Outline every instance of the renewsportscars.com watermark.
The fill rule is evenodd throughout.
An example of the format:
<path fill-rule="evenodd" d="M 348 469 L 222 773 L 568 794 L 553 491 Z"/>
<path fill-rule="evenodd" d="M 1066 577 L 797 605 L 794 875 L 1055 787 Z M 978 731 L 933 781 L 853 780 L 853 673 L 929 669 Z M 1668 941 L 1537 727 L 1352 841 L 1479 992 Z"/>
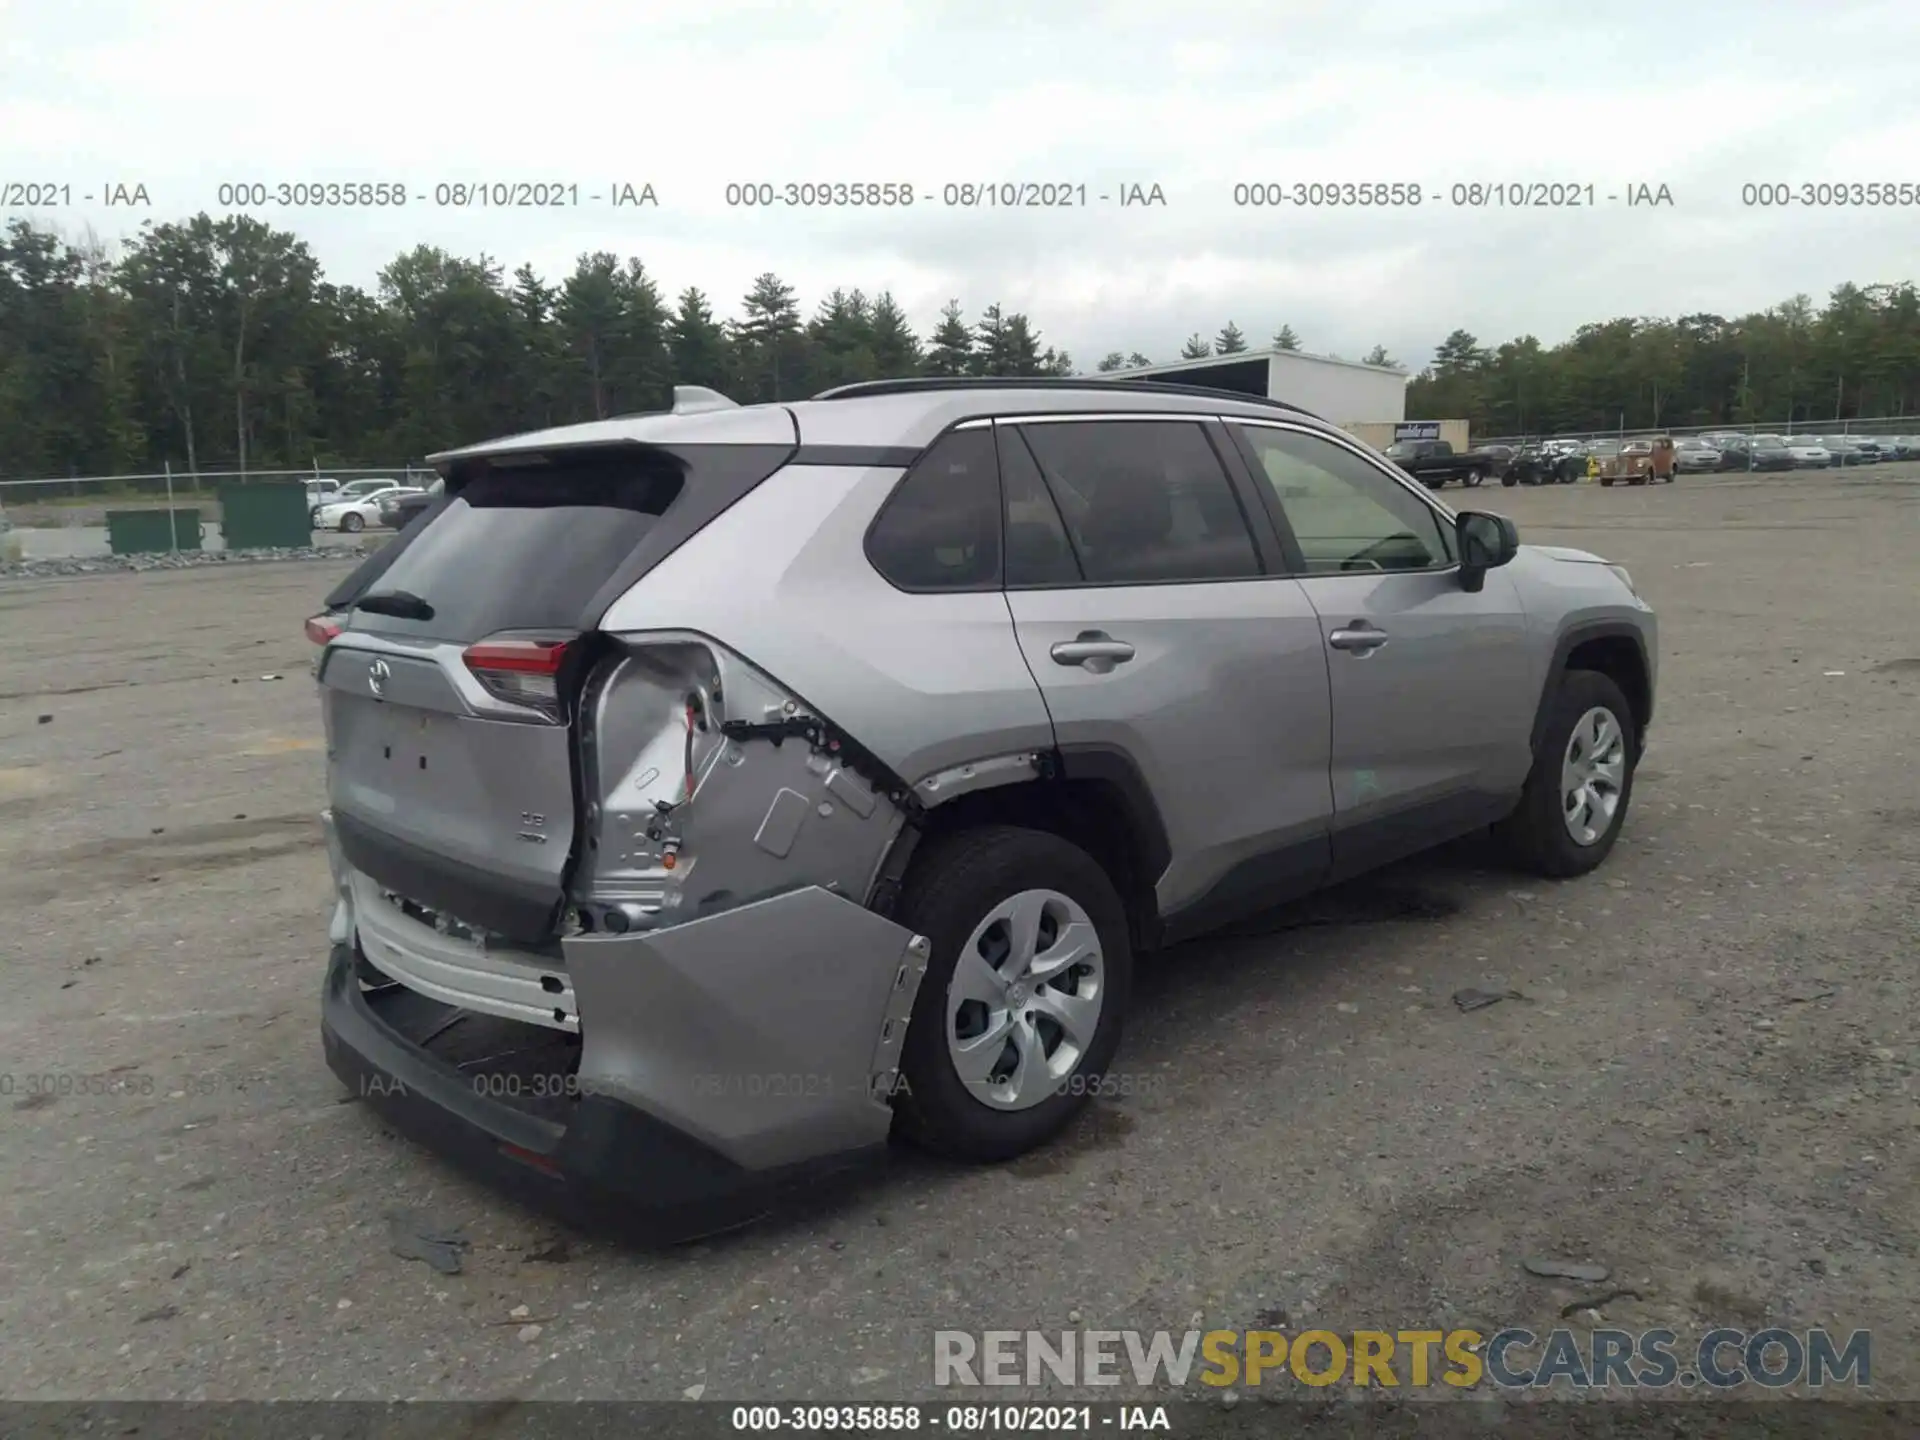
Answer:
<path fill-rule="evenodd" d="M 1542 1334 L 1515 1327 L 1486 1334 L 1475 1330 L 1233 1331 L 936 1331 L 932 1362 L 935 1386 L 1158 1385 L 1218 1387 L 1280 1385 L 1428 1388 L 1691 1390 L 1846 1385 L 1862 1389 L 1871 1383 L 1871 1333 L 1860 1329 L 1841 1337 L 1824 1329 L 1711 1329 L 1690 1340 L 1671 1330 L 1555 1329 Z"/>

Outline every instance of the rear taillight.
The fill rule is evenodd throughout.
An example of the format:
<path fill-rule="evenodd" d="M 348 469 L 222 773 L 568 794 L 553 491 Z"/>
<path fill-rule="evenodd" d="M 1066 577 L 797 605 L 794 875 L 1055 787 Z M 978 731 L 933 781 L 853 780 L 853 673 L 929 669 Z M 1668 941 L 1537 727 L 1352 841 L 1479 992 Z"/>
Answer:
<path fill-rule="evenodd" d="M 553 639 L 489 639 L 470 645 L 463 653 L 464 662 L 489 693 L 502 700 L 536 709 L 554 719 L 560 714 L 558 677 L 566 657 L 569 641 Z"/>
<path fill-rule="evenodd" d="M 324 646 L 329 643 L 341 633 L 343 626 L 338 616 L 331 614 L 323 614 L 308 619 L 305 623 L 305 634 L 310 641 L 319 646 Z"/>

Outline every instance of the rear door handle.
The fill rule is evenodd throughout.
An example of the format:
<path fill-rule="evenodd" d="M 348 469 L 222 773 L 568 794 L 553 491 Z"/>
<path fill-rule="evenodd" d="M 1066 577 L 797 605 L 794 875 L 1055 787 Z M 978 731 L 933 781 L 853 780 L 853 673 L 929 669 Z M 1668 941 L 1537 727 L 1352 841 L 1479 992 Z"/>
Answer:
<path fill-rule="evenodd" d="M 1341 628 L 1333 630 L 1328 637 L 1328 643 L 1332 648 L 1365 656 L 1388 643 L 1389 637 L 1387 632 L 1363 620 L 1356 620 Z"/>
<path fill-rule="evenodd" d="M 1131 660 L 1136 653 L 1133 645 L 1112 638 L 1101 631 L 1084 631 L 1072 641 L 1058 642 L 1052 646 L 1049 653 L 1056 663 L 1069 666 L 1079 665 L 1095 673 L 1107 673 L 1114 665 Z"/>

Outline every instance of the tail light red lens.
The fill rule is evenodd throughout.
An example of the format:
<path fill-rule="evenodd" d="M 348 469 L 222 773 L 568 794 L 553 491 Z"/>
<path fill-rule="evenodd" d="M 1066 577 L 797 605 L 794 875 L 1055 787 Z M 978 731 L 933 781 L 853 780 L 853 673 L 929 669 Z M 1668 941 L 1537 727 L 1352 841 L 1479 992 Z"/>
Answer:
<path fill-rule="evenodd" d="M 536 709 L 554 719 L 559 715 L 558 676 L 566 658 L 569 642 L 561 639 L 515 639 L 485 639 L 466 648 L 462 655 L 466 665 L 488 691 L 499 699 Z"/>
<path fill-rule="evenodd" d="M 319 646 L 324 646 L 329 643 L 341 633 L 343 627 L 338 617 L 331 614 L 323 614 L 308 619 L 305 623 L 305 635 L 313 643 Z"/>

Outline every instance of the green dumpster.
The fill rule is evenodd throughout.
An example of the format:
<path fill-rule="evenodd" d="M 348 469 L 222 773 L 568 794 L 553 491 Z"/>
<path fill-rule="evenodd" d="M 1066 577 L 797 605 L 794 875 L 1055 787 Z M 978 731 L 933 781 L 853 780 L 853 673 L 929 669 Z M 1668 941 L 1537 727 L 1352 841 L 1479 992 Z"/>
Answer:
<path fill-rule="evenodd" d="M 109 511 L 105 515 L 111 553 L 118 555 L 167 553 L 173 550 L 198 551 L 202 548 L 202 528 L 199 509 L 173 509 L 155 508 Z"/>
<path fill-rule="evenodd" d="M 305 484 L 300 481 L 266 481 L 227 486 L 218 490 L 224 546 L 228 550 L 303 548 L 312 544 L 311 509 Z"/>

